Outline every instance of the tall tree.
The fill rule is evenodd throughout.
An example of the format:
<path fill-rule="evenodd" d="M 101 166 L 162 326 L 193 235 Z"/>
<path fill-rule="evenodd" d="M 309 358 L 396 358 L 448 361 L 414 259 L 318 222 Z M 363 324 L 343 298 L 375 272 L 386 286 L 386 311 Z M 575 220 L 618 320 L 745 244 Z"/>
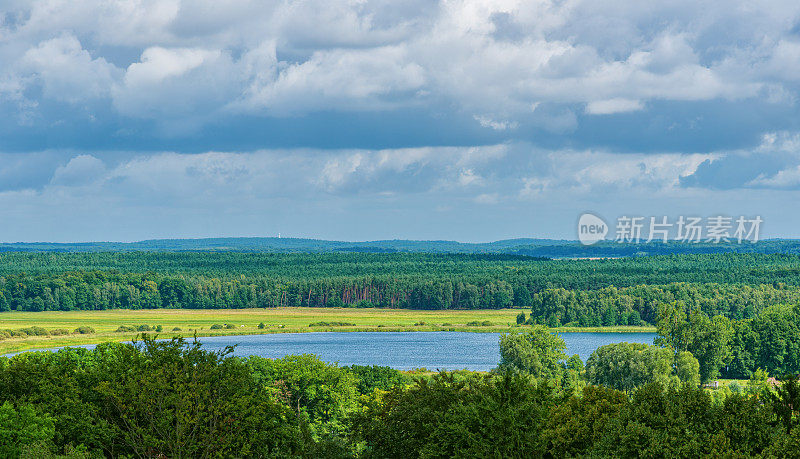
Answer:
<path fill-rule="evenodd" d="M 561 363 L 566 357 L 565 351 L 566 347 L 564 340 L 559 336 L 549 332 L 548 328 L 540 325 L 533 325 L 530 331 L 503 334 L 500 338 L 500 351 L 501 359 L 498 369 L 502 371 L 518 371 L 528 373 L 536 377 L 554 378 L 561 373 L 562 367 Z"/>

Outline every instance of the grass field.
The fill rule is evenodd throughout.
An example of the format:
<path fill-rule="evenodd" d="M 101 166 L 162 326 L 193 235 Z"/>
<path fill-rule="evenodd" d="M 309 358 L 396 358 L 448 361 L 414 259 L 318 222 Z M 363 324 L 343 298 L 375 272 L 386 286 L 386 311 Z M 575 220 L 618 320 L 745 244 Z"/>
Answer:
<path fill-rule="evenodd" d="M 483 310 L 459 310 L 433 311 L 398 309 L 306 308 L 276 308 L 272 309 L 211 310 L 192 310 L 170 309 L 135 310 L 18 312 L 0 312 L 0 330 L 25 328 L 35 326 L 47 329 L 66 329 L 71 331 L 80 326 L 89 326 L 95 329 L 95 334 L 58 336 L 31 336 L 23 338 L 11 338 L 0 341 L 0 355 L 21 350 L 129 340 L 138 334 L 130 332 L 115 333 L 120 325 L 132 326 L 147 325 L 164 327 L 159 337 L 183 336 L 190 337 L 196 332 L 198 336 L 321 331 L 438 331 L 505 332 L 523 327 L 516 326 L 516 317 L 520 309 Z M 594 327 L 590 328 L 558 328 L 553 331 L 652 332 L 653 327 Z M 308 326 L 318 322 L 336 322 L 354 324 L 353 326 Z M 213 324 L 233 324 L 233 329 L 211 330 Z M 180 332 L 171 332 L 176 327 L 181 328 Z M 467 325 L 477 321 L 482 325 Z M 263 329 L 257 328 L 260 323 L 265 324 Z"/>

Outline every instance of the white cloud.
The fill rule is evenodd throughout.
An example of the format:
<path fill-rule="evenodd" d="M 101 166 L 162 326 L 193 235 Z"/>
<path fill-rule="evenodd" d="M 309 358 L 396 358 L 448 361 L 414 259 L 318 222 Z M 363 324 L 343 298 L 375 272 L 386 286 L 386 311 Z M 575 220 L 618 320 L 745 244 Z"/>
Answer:
<path fill-rule="evenodd" d="M 796 97 L 798 42 L 792 31 L 800 13 L 799 5 L 790 1 L 754 9 L 744 2 L 693 2 L 686 0 L 643 8 L 639 2 L 625 1 L 603 6 L 578 0 L 530 2 L 515 0 L 489 3 L 469 0 L 454 2 L 316 1 L 263 3 L 249 0 L 157 1 L 44 0 L 37 2 L 12 2 L 6 7 L 18 21 L 12 26 L 0 26 L 4 40 L 0 46 L 0 98 L 10 98 L 36 82 L 26 78 L 26 65 L 40 77 L 47 96 L 78 103 L 107 97 L 121 114 L 170 122 L 189 116 L 199 125 L 238 112 L 275 116 L 295 116 L 322 110 L 386 110 L 411 104 L 464 111 L 490 129 L 511 130 L 540 103 L 585 105 L 588 114 L 605 114 L 644 109 L 651 100 L 695 101 L 760 97 L 765 92 Z"/>
<path fill-rule="evenodd" d="M 766 176 L 762 175 L 748 183 L 748 186 L 756 188 L 762 187 L 766 188 L 793 189 L 800 187 L 800 165 L 782 170 L 771 176 Z"/>
<path fill-rule="evenodd" d="M 145 50 L 142 54 L 140 63 L 133 63 L 128 67 L 125 77 L 126 84 L 133 86 L 159 84 L 165 79 L 171 77 L 178 77 L 200 66 L 205 62 L 218 58 L 221 53 L 215 50 L 193 49 L 167 49 L 160 47 L 153 47 Z"/>
<path fill-rule="evenodd" d="M 229 55 L 219 50 L 196 48 L 179 48 L 169 49 L 158 47 L 145 49 L 140 60 L 127 68 L 122 82 L 113 88 L 113 103 L 119 112 L 130 116 L 171 120 L 178 119 L 208 119 L 218 115 L 218 111 L 238 94 L 242 78 L 235 64 Z"/>
<path fill-rule="evenodd" d="M 328 109 L 383 109 L 413 104 L 425 82 L 424 69 L 419 65 L 409 61 L 406 51 L 400 47 L 381 47 L 364 50 L 334 50 L 317 52 L 304 62 L 285 66 L 275 74 L 272 80 L 257 79 L 248 89 L 241 104 L 251 110 L 265 109 L 270 113 L 289 114 Z"/>
<path fill-rule="evenodd" d="M 153 235 L 153 228 L 169 228 L 162 236 L 241 234 L 265 228 L 280 228 L 280 223 L 308 214 L 301 227 L 314 229 L 324 215 L 325 231 L 343 222 L 387 218 L 412 212 L 416 215 L 444 214 L 436 232 L 459 225 L 461 218 L 473 212 L 497 212 L 491 220 L 501 226 L 510 226 L 509 211 L 515 218 L 553 219 L 565 211 L 569 220 L 587 208 L 633 211 L 688 201 L 698 211 L 725 212 L 734 204 L 721 206 L 735 197 L 736 212 L 759 211 L 753 202 L 742 200 L 740 189 L 718 191 L 680 186 L 681 178 L 693 174 L 706 160 L 719 160 L 726 153 L 688 154 L 626 154 L 589 150 L 545 150 L 523 143 L 468 147 L 432 147 L 376 150 L 332 150 L 300 149 L 233 152 L 127 154 L 123 152 L 96 154 L 74 154 L 48 175 L 37 174 L 43 163 L 57 163 L 58 153 L 0 155 L 0 186 L 0 205 L 18 221 L 36 222 L 37 227 L 59 227 L 58 219 L 83 239 L 99 238 L 110 221 L 138 230 L 130 234 Z M 765 188 L 794 190 L 800 183 L 800 169 L 795 164 L 762 179 L 760 185 L 746 185 L 748 193 L 765 193 Z M 765 137 L 763 151 L 791 149 L 796 137 L 785 132 Z M 30 177 L 18 183 L 8 182 L 24 173 Z M 118 227 L 112 234 L 129 234 Z M 511 235 L 527 234 L 518 228 Z M 20 235 L 12 229 L 2 234 Z"/>
<path fill-rule="evenodd" d="M 642 110 L 644 106 L 639 100 L 619 99 L 608 99 L 610 100 L 593 101 L 588 104 L 585 111 L 589 114 L 599 115 L 619 113 Z"/>
<path fill-rule="evenodd" d="M 680 177 L 690 174 L 706 159 L 717 158 L 716 154 L 616 154 L 602 151 L 540 150 L 527 143 L 475 147 L 432 147 L 378 150 L 319 150 L 301 149 L 246 152 L 209 152 L 200 154 L 162 153 L 135 156 L 122 160 L 105 161 L 95 156 L 86 154 L 76 155 L 54 171 L 48 185 L 38 187 L 43 194 L 54 188 L 61 194 L 98 194 L 127 201 L 191 204 L 241 199 L 267 199 L 282 196 L 305 200 L 321 196 L 440 195 L 465 197 L 479 203 L 495 203 L 515 196 L 525 198 L 544 196 L 587 196 L 611 190 L 638 192 L 669 192 L 678 188 Z M 24 164 L 16 164 L 13 170 L 24 170 Z"/>
<path fill-rule="evenodd" d="M 141 209 L 139 216 L 209 208 L 209 223 L 231 208 L 260 209 L 268 220 L 280 210 L 330 206 L 331 215 L 361 215 L 347 210 L 369 201 L 375 212 L 388 212 L 387 199 L 411 208 L 434 205 L 443 215 L 487 200 L 504 204 L 480 208 L 487 213 L 515 202 L 538 208 L 550 202 L 571 203 L 587 199 L 665 199 L 692 192 L 743 190 L 752 195 L 798 189 L 798 142 L 795 133 L 769 134 L 759 147 L 743 148 L 765 129 L 791 129 L 800 90 L 799 3 L 795 1 L 677 0 L 669 2 L 558 0 L 439 1 L 333 0 L 272 1 L 242 0 L 6 0 L 0 6 L 0 137 L 15 150 L 44 144 L 69 151 L 0 155 L 0 201 L 6 208 L 35 209 L 35 215 L 64 215 L 82 208 L 87 221 L 104 212 Z M 591 133 L 608 121 L 592 115 L 637 112 L 628 128 L 640 128 L 638 141 L 654 133 L 647 153 L 616 153 L 615 147 L 634 152 L 641 143 Z M 257 132 L 244 140 L 213 139 L 217 148 L 254 151 L 193 154 L 138 152 L 165 139 L 177 151 L 203 150 L 203 142 L 228 126 Z M 258 150 L 261 141 L 268 145 L 372 146 L 376 149 Z M 342 114 L 351 123 L 330 141 L 318 133 L 336 129 L 330 121 Z M 404 134 L 417 114 L 437 124 Z M 119 156 L 91 149 L 92 145 L 135 150 Z M 664 141 L 672 123 L 677 136 L 690 131 L 698 136 Z M 285 133 L 276 131 L 295 122 L 311 132 Z M 727 130 L 735 121 L 750 128 L 730 137 Z M 375 127 L 398 130 L 387 136 L 363 131 Z M 731 106 L 728 120 L 710 120 Z M 505 139 L 530 139 L 543 147 Z M 444 147 L 472 143 L 497 145 Z"/>
<path fill-rule="evenodd" d="M 43 0 L 35 2 L 12 2 L 10 9 L 25 18 L 17 28 L 13 35 L 20 38 L 39 37 L 71 30 L 76 36 L 90 36 L 93 42 L 116 46 L 147 46 L 154 42 L 166 43 L 172 40 L 172 35 L 169 30 L 170 25 L 176 18 L 182 0 L 75 0 L 71 1 L 57 0 Z"/>
<path fill-rule="evenodd" d="M 478 121 L 481 126 L 493 129 L 497 131 L 502 131 L 510 129 L 515 129 L 519 126 L 519 122 L 503 121 L 496 121 L 488 117 L 475 115 L 473 118 Z"/>
<path fill-rule="evenodd" d="M 548 152 L 539 163 L 540 170 L 534 175 L 523 177 L 519 195 L 524 198 L 535 198 L 567 194 L 578 196 L 601 195 L 605 193 L 627 193 L 639 195 L 643 193 L 674 194 L 680 192 L 680 178 L 693 173 L 703 161 L 718 157 L 718 154 L 680 154 L 676 153 L 654 154 L 617 154 L 600 151 L 563 151 Z"/>
<path fill-rule="evenodd" d="M 99 159 L 91 155 L 79 155 L 74 157 L 65 165 L 56 169 L 50 183 L 54 185 L 69 186 L 79 186 L 92 183 L 101 178 L 106 171 L 104 163 Z"/>
<path fill-rule="evenodd" d="M 465 169 L 460 172 L 458 179 L 458 184 L 462 186 L 480 185 L 484 183 L 484 178 L 474 172 L 473 169 Z"/>
<path fill-rule="evenodd" d="M 317 185 L 331 193 L 357 193 L 379 191 L 401 191 L 415 193 L 427 192 L 436 189 L 444 191 L 485 184 L 485 178 L 481 176 L 480 169 L 496 163 L 505 153 L 507 147 L 503 145 L 476 147 L 432 147 L 378 150 L 343 151 L 326 159 Z"/>
<path fill-rule="evenodd" d="M 82 48 L 81 44 L 74 36 L 66 35 L 44 41 L 27 51 L 22 59 L 22 65 L 30 70 L 43 84 L 45 97 L 76 103 L 83 102 L 90 102 L 94 99 L 107 97 L 110 93 L 112 85 L 119 76 L 121 71 L 101 57 L 93 59 L 89 52 Z"/>

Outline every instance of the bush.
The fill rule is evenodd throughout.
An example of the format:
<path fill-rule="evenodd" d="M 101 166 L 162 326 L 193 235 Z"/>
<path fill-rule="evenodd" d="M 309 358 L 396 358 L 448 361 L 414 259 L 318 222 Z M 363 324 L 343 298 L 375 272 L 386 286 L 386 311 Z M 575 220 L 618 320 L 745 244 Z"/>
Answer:
<path fill-rule="evenodd" d="M 265 324 L 262 322 L 258 324 L 258 328 L 260 329 L 264 329 L 265 328 Z"/>
<path fill-rule="evenodd" d="M 215 330 L 222 329 L 224 328 L 223 325 L 219 324 L 215 324 L 211 325 L 210 329 Z"/>
<path fill-rule="evenodd" d="M 472 321 L 467 323 L 466 325 L 469 326 L 490 326 L 494 325 L 494 323 L 490 321 L 486 320 L 484 321 Z"/>
<path fill-rule="evenodd" d="M 522 325 L 526 323 L 526 321 L 527 321 L 525 312 L 521 312 L 517 315 L 516 319 L 516 323 L 519 325 Z"/>
<path fill-rule="evenodd" d="M 331 327 L 350 326 L 354 326 L 357 324 L 345 322 L 338 322 L 336 321 L 332 322 L 328 322 L 320 321 L 322 322 L 317 322 L 309 324 L 309 327 L 318 327 L 316 326 L 325 327 Z"/>
<path fill-rule="evenodd" d="M 157 327 L 156 325 L 155 331 L 157 332 L 161 332 L 163 331 L 163 327 L 162 325 L 158 325 Z"/>
<path fill-rule="evenodd" d="M 55 336 L 67 335 L 69 334 L 69 330 L 61 328 L 57 329 L 54 329 L 50 330 L 50 335 Z"/>
<path fill-rule="evenodd" d="M 0 331 L 0 340 L 11 338 L 11 334 L 6 331 Z"/>
<path fill-rule="evenodd" d="M 93 334 L 95 333 L 95 329 L 89 326 L 80 326 L 73 331 L 73 334 Z"/>
<path fill-rule="evenodd" d="M 175 327 L 171 330 L 174 332 L 179 331 L 181 331 L 181 328 L 179 327 Z"/>
<path fill-rule="evenodd" d="M 152 330 L 150 326 L 146 324 L 142 325 L 140 325 L 137 327 L 137 331 L 143 332 L 147 332 Z"/>
<path fill-rule="evenodd" d="M 45 328 L 36 326 L 31 326 L 33 327 L 24 328 L 19 330 L 25 333 L 29 336 L 47 336 L 50 334 L 49 333 Z"/>
<path fill-rule="evenodd" d="M 426 325 L 426 322 L 422 321 L 421 321 L 414 323 L 414 326 L 422 326 Z"/>
<path fill-rule="evenodd" d="M 16 330 L 6 329 L 8 330 L 4 330 L 12 337 L 16 337 L 23 338 L 29 336 L 24 331 L 20 330 Z"/>
<path fill-rule="evenodd" d="M 132 332 L 137 331 L 136 327 L 124 325 L 122 325 L 118 327 L 115 332 L 121 333 L 124 332 Z"/>
<path fill-rule="evenodd" d="M 225 328 L 228 329 L 232 329 L 236 328 L 235 325 L 231 324 L 225 324 Z"/>

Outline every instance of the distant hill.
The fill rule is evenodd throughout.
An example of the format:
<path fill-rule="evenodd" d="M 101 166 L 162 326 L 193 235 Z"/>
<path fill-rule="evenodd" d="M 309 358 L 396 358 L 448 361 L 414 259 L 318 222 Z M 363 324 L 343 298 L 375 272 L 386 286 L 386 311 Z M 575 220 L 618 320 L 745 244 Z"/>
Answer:
<path fill-rule="evenodd" d="M 62 243 L 0 243 L 0 252 L 105 252 L 157 251 L 170 252 L 190 251 L 195 252 L 252 252 L 285 253 L 347 252 L 388 253 L 396 252 L 505 254 L 538 257 L 559 258 L 623 257 L 634 256 L 736 252 L 741 253 L 777 253 L 800 254 L 800 240 L 773 239 L 756 243 L 696 244 L 673 242 L 668 243 L 628 244 L 605 242 L 590 246 L 584 246 L 575 241 L 566 240 L 522 238 L 483 243 L 464 243 L 453 241 L 443 241 L 387 240 L 356 242 L 293 238 L 253 238 L 162 239 L 150 240 L 128 243 L 112 242 Z"/>
<path fill-rule="evenodd" d="M 434 241 L 390 240 L 355 242 L 294 238 L 257 237 L 249 238 L 236 238 L 170 239 L 147 240 L 129 243 L 113 242 L 59 243 L 38 242 L 34 243 L 0 243 L 0 251 L 63 252 L 132 251 L 231 251 L 288 253 L 297 252 L 400 252 L 451 253 L 496 253 L 522 247 L 556 246 L 575 243 L 575 241 L 543 239 L 514 239 L 485 243 L 462 243 L 454 241 Z"/>

